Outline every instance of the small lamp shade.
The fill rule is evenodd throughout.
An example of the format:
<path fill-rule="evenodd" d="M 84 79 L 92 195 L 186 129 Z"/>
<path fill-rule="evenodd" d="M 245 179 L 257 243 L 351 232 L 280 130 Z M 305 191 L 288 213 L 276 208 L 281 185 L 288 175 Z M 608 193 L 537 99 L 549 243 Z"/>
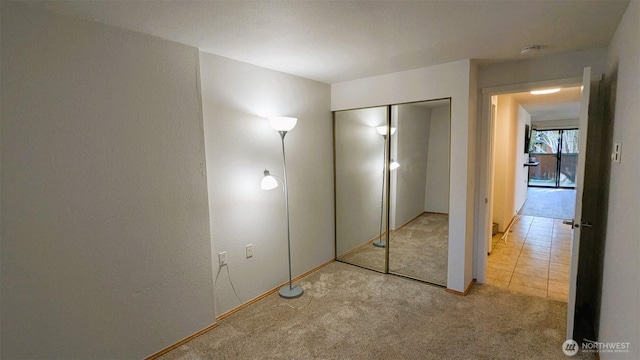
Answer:
<path fill-rule="evenodd" d="M 392 159 L 390 165 L 389 169 L 391 170 L 389 171 L 392 171 L 400 167 L 400 164 Z"/>
<path fill-rule="evenodd" d="M 269 123 L 271 127 L 277 131 L 288 131 L 292 130 L 295 126 L 297 122 L 297 118 L 289 117 L 272 117 L 270 118 L 269 119 Z"/>
<path fill-rule="evenodd" d="M 264 190 L 270 190 L 276 188 L 278 185 L 277 181 L 275 177 L 271 176 L 268 170 L 264 170 L 264 176 L 261 182 L 261 189 Z"/>
<path fill-rule="evenodd" d="M 381 126 L 376 127 L 376 129 L 379 134 L 384 136 L 387 135 L 387 126 L 385 125 Z M 396 128 L 395 127 L 391 127 L 391 135 L 392 135 L 396 132 Z"/>

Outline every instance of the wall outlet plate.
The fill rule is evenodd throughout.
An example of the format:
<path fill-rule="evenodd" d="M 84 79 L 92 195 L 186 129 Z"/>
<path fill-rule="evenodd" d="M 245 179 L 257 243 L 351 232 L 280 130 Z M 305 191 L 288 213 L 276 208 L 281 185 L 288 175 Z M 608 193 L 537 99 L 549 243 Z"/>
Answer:
<path fill-rule="evenodd" d="M 611 157 L 613 162 L 616 163 L 620 163 L 621 161 L 621 143 L 617 142 L 619 143 L 614 143 L 613 150 Z"/>
<path fill-rule="evenodd" d="M 252 244 L 248 244 L 246 247 L 246 258 L 251 258 L 253 255 L 253 246 Z"/>
<path fill-rule="evenodd" d="M 227 265 L 227 252 L 225 251 L 219 253 L 219 266 L 223 266 Z"/>

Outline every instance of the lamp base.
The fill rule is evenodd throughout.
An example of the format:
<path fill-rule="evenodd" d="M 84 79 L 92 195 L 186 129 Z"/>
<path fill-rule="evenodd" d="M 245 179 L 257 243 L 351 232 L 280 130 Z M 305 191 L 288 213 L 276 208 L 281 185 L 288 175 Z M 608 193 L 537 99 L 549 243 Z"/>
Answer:
<path fill-rule="evenodd" d="M 279 290 L 279 295 L 284 298 L 290 299 L 295 298 L 302 296 L 303 292 L 303 290 L 301 286 L 295 285 L 292 286 L 286 285 Z"/>
<path fill-rule="evenodd" d="M 386 247 L 386 243 L 385 240 L 380 239 L 375 241 L 374 240 L 373 245 L 376 247 L 384 248 Z"/>

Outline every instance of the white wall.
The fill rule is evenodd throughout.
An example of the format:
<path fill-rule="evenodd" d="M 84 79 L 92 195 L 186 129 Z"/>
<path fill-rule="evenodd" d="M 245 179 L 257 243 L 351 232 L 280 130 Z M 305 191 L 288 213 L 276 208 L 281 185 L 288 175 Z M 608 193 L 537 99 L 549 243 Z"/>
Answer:
<path fill-rule="evenodd" d="M 493 211 L 493 222 L 499 224 L 498 231 L 503 232 L 509 224 L 514 215 L 515 173 L 514 165 L 515 161 L 516 121 L 513 116 L 516 112 L 516 105 L 512 97 L 508 95 L 497 96 L 496 123 L 495 133 L 494 176 Z"/>
<path fill-rule="evenodd" d="M 631 342 L 631 353 L 600 353 L 601 359 L 640 359 L 640 267 L 638 259 L 640 252 L 640 223 L 637 218 L 640 213 L 640 194 L 637 190 L 640 173 L 640 146 L 638 140 L 640 129 L 640 63 L 640 48 L 637 43 L 640 38 L 640 3 L 632 0 L 610 45 L 607 78 L 615 77 L 617 68 L 617 85 L 614 90 L 615 94 L 615 109 L 613 142 L 622 142 L 622 155 L 620 163 L 612 163 L 608 207 L 608 219 L 605 250 L 603 282 L 599 334 L 599 342 Z"/>
<path fill-rule="evenodd" d="M 525 124 L 531 124 L 531 117 L 514 99 L 512 95 L 498 95 L 497 100 L 497 112 L 495 133 L 494 174 L 493 211 L 493 222 L 499 224 L 498 229 L 502 233 L 524 204 L 527 198 L 528 178 L 527 174 L 528 168 L 522 165 L 528 161 L 528 154 L 524 153 L 524 136 Z"/>
<path fill-rule="evenodd" d="M 198 84 L 198 49 L 120 29 L 56 15 L 47 15 L 15 3 L 2 2 L 1 55 L 2 89 L 2 157 L 1 328 L 2 358 L 143 358 L 214 323 L 214 318 L 204 146 Z"/>
<path fill-rule="evenodd" d="M 484 88 L 500 86 L 512 84 L 518 84 L 575 77 L 581 77 L 583 68 L 589 66 L 592 68 L 592 74 L 600 74 L 604 73 L 607 53 L 607 47 L 587 50 L 516 61 L 498 63 L 485 66 L 480 68 L 478 80 L 479 88 Z"/>
<path fill-rule="evenodd" d="M 228 280 L 228 270 L 240 298 L 246 302 L 283 283 L 288 281 L 286 212 L 282 187 L 266 192 L 259 188 L 265 167 L 274 175 L 283 176 L 281 136 L 269 126 L 267 120 L 257 116 L 280 115 L 298 117 L 298 124 L 285 137 L 287 161 L 291 231 L 292 272 L 295 277 L 334 258 L 334 211 L 332 118 L 329 109 L 330 90 L 328 85 L 201 52 L 200 57 L 202 95 L 209 195 L 213 270 L 217 277 L 216 290 L 216 314 L 221 314 L 240 305 Z M 218 268 L 217 252 L 227 251 L 229 267 Z M 253 243 L 254 253 L 252 258 L 246 259 L 245 246 Z"/>
<path fill-rule="evenodd" d="M 449 266 L 447 288 L 462 292 L 472 280 L 473 248 L 474 192 L 475 184 L 474 180 L 475 160 L 469 157 L 475 152 L 476 103 L 475 92 L 476 87 L 474 66 L 470 59 L 431 67 L 418 69 L 350 81 L 331 85 L 331 110 L 349 109 L 388 104 L 395 104 L 433 99 L 452 98 L 451 115 L 451 158 L 456 160 L 451 163 L 450 176 L 451 180 L 450 199 Z"/>
<path fill-rule="evenodd" d="M 525 142 L 525 125 L 531 125 L 531 116 L 519 103 L 517 106 L 517 123 L 516 127 L 514 157 L 515 161 L 513 165 L 515 174 L 514 177 L 514 202 L 513 207 L 515 211 L 514 216 L 521 209 L 527 199 L 528 181 L 528 168 L 522 165 L 528 162 L 528 150 L 525 154 L 524 148 Z"/>
<path fill-rule="evenodd" d="M 407 104 L 398 106 L 398 126 L 396 134 L 397 142 L 397 160 L 401 165 L 395 172 L 395 177 L 397 189 L 395 198 L 396 209 L 392 228 L 399 228 L 424 212 L 424 202 L 426 187 L 427 162 L 430 136 L 429 132 L 431 109 L 414 105 Z"/>
<path fill-rule="evenodd" d="M 429 131 L 428 153 L 424 210 L 428 212 L 449 213 L 449 187 L 450 181 L 449 177 L 450 151 L 450 105 L 437 107 L 432 109 Z"/>

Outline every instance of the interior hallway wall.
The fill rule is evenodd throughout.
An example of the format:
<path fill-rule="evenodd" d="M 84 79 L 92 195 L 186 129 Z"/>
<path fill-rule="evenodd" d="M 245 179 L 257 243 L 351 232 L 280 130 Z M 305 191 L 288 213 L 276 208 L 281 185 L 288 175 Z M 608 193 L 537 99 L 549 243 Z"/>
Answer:
<path fill-rule="evenodd" d="M 138 33 L 58 15 L 47 14 L 24 5 L 2 1 L 1 47 L 2 139 L 1 338 L 3 359 L 63 358 L 144 358 L 214 323 L 204 144 L 198 84 L 198 49 Z"/>
<path fill-rule="evenodd" d="M 575 77 L 581 77 L 583 67 L 592 67 L 592 74 L 603 74 L 606 68 L 607 48 L 605 47 L 548 56 L 513 61 L 496 63 L 480 67 L 478 81 L 479 89 L 514 84 L 518 84 Z"/>
<path fill-rule="evenodd" d="M 516 108 L 517 108 L 514 148 L 514 160 L 513 169 L 515 174 L 514 177 L 514 191 L 513 200 L 514 216 L 520 211 L 527 199 L 528 181 L 528 167 L 526 167 L 522 164 L 528 163 L 529 157 L 527 148 L 525 152 L 525 126 L 528 125 L 530 130 L 531 122 L 531 116 L 521 105 L 517 104 Z"/>
<path fill-rule="evenodd" d="M 510 94 L 497 96 L 496 121 L 495 133 L 494 174 L 493 213 L 493 222 L 498 224 L 498 231 L 503 232 L 509 224 L 514 215 L 515 174 L 515 170 L 514 166 L 515 162 L 516 132 L 517 128 L 514 120 L 514 116 L 517 112 L 517 105 Z"/>
<path fill-rule="evenodd" d="M 525 125 L 531 125 L 531 116 L 514 99 L 510 94 L 496 96 L 498 100 L 497 113 L 497 119 L 495 131 L 494 178 L 493 211 L 493 222 L 498 224 L 498 231 L 503 232 L 524 204 L 527 198 L 528 180 L 528 168 L 522 165 L 528 161 L 528 153 L 524 153 L 524 137 Z"/>
<path fill-rule="evenodd" d="M 600 353 L 601 359 L 623 359 L 640 358 L 640 326 L 640 264 L 637 259 L 640 252 L 640 223 L 637 218 L 640 211 L 640 193 L 636 190 L 640 176 L 640 145 L 638 141 L 640 130 L 640 65 L 640 48 L 637 43 L 640 38 L 640 3 L 632 0 L 611 42 L 606 76 L 607 82 L 612 84 L 612 102 L 615 106 L 613 114 L 613 142 L 620 142 L 622 146 L 621 163 L 612 163 L 609 190 L 607 227 L 605 248 L 599 333 L 599 342 L 630 342 L 630 353 Z"/>
<path fill-rule="evenodd" d="M 201 52 L 200 61 L 205 143 L 206 147 L 213 268 L 215 274 L 216 314 L 221 314 L 240 305 L 229 282 L 229 274 L 242 301 L 246 302 L 288 281 L 287 231 L 284 197 L 281 186 L 271 191 L 261 191 L 260 184 L 264 168 L 269 169 L 273 175 L 283 176 L 281 139 L 279 134 L 268 125 L 268 120 L 259 116 L 290 116 L 298 118 L 297 126 L 285 136 L 291 229 L 292 272 L 293 278 L 334 258 L 335 253 L 332 118 L 330 110 L 330 90 L 329 85 Z M 227 251 L 228 267 L 219 267 L 217 253 Z M 245 246 L 253 243 L 254 255 L 250 259 L 245 257 Z"/>

